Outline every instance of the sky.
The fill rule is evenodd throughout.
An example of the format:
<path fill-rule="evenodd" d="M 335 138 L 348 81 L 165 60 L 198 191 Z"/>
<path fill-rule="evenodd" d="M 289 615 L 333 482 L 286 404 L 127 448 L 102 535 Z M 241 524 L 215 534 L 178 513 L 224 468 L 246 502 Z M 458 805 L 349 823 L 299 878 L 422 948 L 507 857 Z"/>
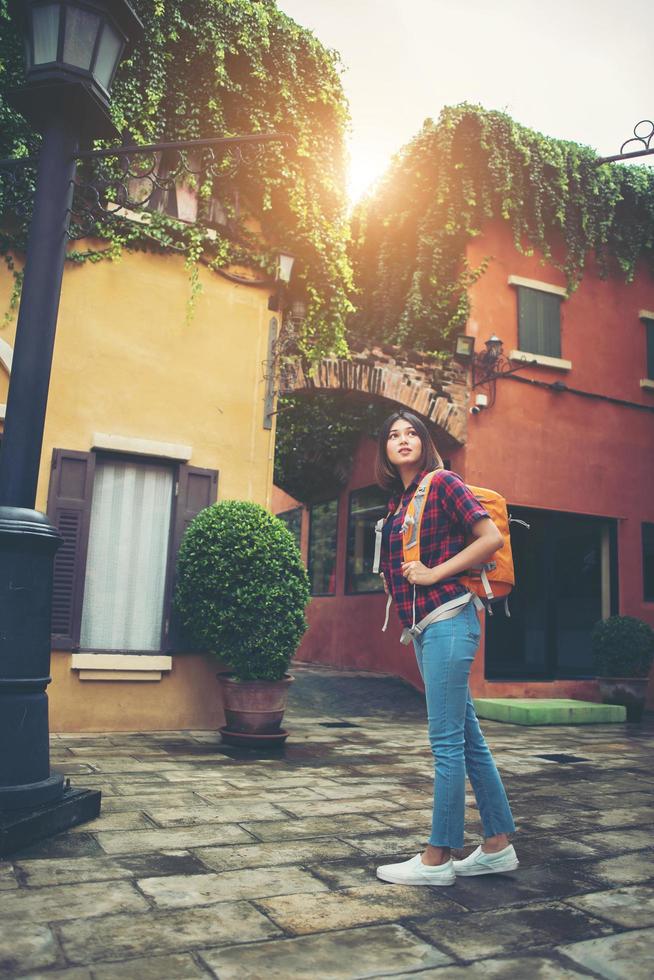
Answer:
<path fill-rule="evenodd" d="M 342 78 L 351 113 L 349 195 L 356 201 L 387 166 L 392 155 L 418 132 L 425 118 L 437 118 L 442 107 L 468 101 L 506 112 L 518 122 L 548 135 L 589 145 L 603 155 L 616 154 L 639 120 L 654 119 L 654 82 L 652 74 L 651 43 L 654 32 L 654 2 L 648 0 L 434 0 L 277 0 L 278 6 L 300 24 L 312 30 L 322 43 L 339 52 L 345 69 Z"/>

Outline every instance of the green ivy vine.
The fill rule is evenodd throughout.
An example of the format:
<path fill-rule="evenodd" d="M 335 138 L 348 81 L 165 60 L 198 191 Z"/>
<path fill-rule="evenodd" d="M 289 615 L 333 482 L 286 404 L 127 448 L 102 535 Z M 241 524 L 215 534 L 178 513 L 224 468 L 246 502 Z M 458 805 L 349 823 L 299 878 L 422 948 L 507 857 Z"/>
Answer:
<path fill-rule="evenodd" d="M 338 494 L 347 483 L 354 451 L 362 435 L 376 436 L 381 423 L 391 410 L 387 404 L 372 400 L 357 393 L 321 392 L 313 394 L 288 394 L 279 399 L 276 441 L 274 483 L 292 496 L 306 503 L 328 499 Z"/>
<path fill-rule="evenodd" d="M 308 305 L 299 345 L 313 358 L 332 350 L 344 351 L 344 320 L 350 309 L 351 272 L 347 252 L 348 235 L 344 175 L 344 135 L 349 116 L 342 89 L 338 56 L 278 9 L 274 0 L 133 0 L 146 28 L 144 37 L 120 68 L 113 89 L 111 111 L 115 125 L 135 142 L 191 139 L 276 131 L 291 134 L 293 142 L 266 144 L 260 158 L 221 184 L 228 223 L 211 230 L 201 208 L 198 223 L 191 225 L 154 211 L 148 227 L 122 219 L 95 225 L 92 236 L 102 242 L 69 252 L 69 261 L 78 263 L 116 258 L 123 249 L 146 249 L 185 254 L 191 278 L 191 307 L 199 289 L 198 261 L 216 270 L 231 264 L 253 265 L 271 274 L 279 247 L 290 250 L 297 258 L 292 291 Z M 37 154 L 39 138 L 7 103 L 6 91 L 23 83 L 22 43 L 8 17 L 6 0 L 0 0 L 0 158 Z M 12 256 L 25 250 L 34 174 L 27 170 L 16 181 L 0 173 L 0 252 L 12 272 Z M 198 189 L 205 203 L 214 191 L 207 183 Z M 21 282 L 17 278 L 11 308 L 15 308 Z M 261 234 L 252 232 L 253 222 L 261 228 Z"/>
<path fill-rule="evenodd" d="M 639 259 L 654 269 L 654 171 L 646 167 L 598 164 L 595 152 L 586 146 L 546 137 L 514 122 L 508 115 L 465 104 L 444 109 L 437 123 L 427 119 L 418 135 L 397 154 L 384 177 L 356 209 L 352 221 L 352 248 L 357 310 L 348 321 L 348 338 L 352 346 L 387 343 L 429 352 L 451 348 L 451 336 L 465 329 L 469 313 L 468 288 L 484 271 L 486 263 L 474 270 L 465 263 L 466 244 L 493 218 L 509 222 L 517 250 L 529 255 L 535 250 L 565 273 L 569 292 L 577 287 L 591 252 L 596 256 L 601 275 L 619 274 L 632 281 Z"/>

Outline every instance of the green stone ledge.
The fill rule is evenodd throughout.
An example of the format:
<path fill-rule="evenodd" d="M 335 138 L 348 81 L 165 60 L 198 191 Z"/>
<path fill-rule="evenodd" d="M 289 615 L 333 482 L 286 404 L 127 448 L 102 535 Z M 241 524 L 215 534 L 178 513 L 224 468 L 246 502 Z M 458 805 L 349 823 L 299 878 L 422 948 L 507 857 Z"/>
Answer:
<path fill-rule="evenodd" d="M 525 698 L 476 698 L 474 701 L 476 713 L 479 718 L 521 725 L 569 725 L 619 723 L 626 721 L 626 708 L 621 705 L 604 704 L 570 699 Z"/>

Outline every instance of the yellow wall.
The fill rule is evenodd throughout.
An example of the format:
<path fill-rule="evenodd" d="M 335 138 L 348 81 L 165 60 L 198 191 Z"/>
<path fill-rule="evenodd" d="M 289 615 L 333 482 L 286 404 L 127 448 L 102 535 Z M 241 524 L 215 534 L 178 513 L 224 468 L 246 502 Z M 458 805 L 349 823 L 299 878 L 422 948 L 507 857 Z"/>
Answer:
<path fill-rule="evenodd" d="M 235 284 L 204 268 L 199 269 L 202 286 L 192 320 L 185 322 L 191 282 L 182 257 L 126 252 L 120 260 L 66 267 L 61 299 L 36 507 L 46 511 L 52 448 L 90 451 L 94 432 L 192 446 L 191 465 L 219 470 L 218 499 L 239 498 L 270 506 L 274 431 L 263 428 L 265 385 L 264 373 L 271 313 L 266 309 L 269 290 Z M 79 681 L 69 667 L 70 654 L 53 652 L 53 683 L 48 690 L 54 731 L 97 730 L 95 718 L 103 729 L 137 730 L 147 728 L 203 727 L 212 716 L 206 696 L 207 671 L 179 667 L 158 684 L 134 683 L 115 709 L 107 709 L 122 682 Z M 6 310 L 11 289 L 10 274 L 0 264 L 0 315 Z M 14 346 L 15 320 L 0 329 L 0 338 Z M 0 363 L 0 404 L 6 401 L 7 377 Z M 147 687 L 148 708 L 142 711 L 138 707 Z M 177 698 L 180 703 L 172 713 L 169 704 Z"/>

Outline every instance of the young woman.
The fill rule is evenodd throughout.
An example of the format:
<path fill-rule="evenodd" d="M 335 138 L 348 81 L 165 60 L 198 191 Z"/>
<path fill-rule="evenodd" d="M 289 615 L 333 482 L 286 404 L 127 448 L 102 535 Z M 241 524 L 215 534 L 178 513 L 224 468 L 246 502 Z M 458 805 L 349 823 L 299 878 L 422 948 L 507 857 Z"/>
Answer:
<path fill-rule="evenodd" d="M 393 494 L 382 536 L 381 566 L 386 590 L 393 596 L 402 625 L 408 629 L 431 613 L 430 622 L 419 635 L 412 629 L 416 658 L 425 686 L 430 744 L 435 758 L 434 804 L 431 836 L 424 852 L 405 862 L 378 867 L 376 876 L 388 882 L 421 885 L 451 885 L 457 876 L 496 873 L 515 869 L 519 862 L 507 835 L 516 830 L 502 781 L 479 726 L 468 687 L 468 677 L 480 637 L 480 627 L 472 596 L 456 578 L 471 567 L 487 561 L 502 545 L 502 536 L 482 506 L 454 473 L 445 470 L 425 425 L 410 412 L 397 412 L 387 418 L 380 431 L 376 470 L 378 483 Z M 403 562 L 402 527 L 408 506 L 423 475 L 437 470 L 425 502 L 420 533 L 420 561 Z M 484 832 L 484 842 L 464 860 L 452 861 L 450 849 L 463 847 L 466 770 L 476 796 Z"/>

